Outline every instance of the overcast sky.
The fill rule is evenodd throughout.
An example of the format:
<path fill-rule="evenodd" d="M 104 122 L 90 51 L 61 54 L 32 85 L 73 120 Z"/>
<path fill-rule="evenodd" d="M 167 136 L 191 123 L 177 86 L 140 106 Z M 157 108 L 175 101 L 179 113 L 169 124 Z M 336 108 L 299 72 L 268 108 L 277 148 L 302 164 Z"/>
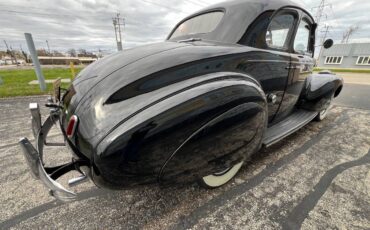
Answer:
<path fill-rule="evenodd" d="M 116 50 L 114 31 L 111 18 L 119 11 L 126 20 L 126 25 L 124 31 L 124 48 L 129 48 L 143 44 L 164 40 L 174 25 L 184 17 L 207 6 L 224 0 L 57 0 L 0 0 L 0 50 L 5 50 L 4 39 L 16 50 L 22 45 L 23 49 L 27 50 L 24 37 L 25 32 L 32 33 L 37 48 L 47 48 L 45 40 L 48 40 L 52 50 L 65 51 L 70 48 L 83 48 L 95 52 L 100 49 L 110 53 Z M 328 6 L 325 11 L 327 17 L 323 17 L 321 25 L 328 24 L 330 29 L 329 37 L 340 42 L 344 30 L 353 24 L 361 27 L 353 36 L 350 42 L 370 42 L 370 1 L 346 0 L 326 0 L 332 7 Z M 307 8 L 315 14 L 315 10 L 310 10 L 314 7 L 319 5 L 320 0 L 299 0 L 306 4 Z"/>

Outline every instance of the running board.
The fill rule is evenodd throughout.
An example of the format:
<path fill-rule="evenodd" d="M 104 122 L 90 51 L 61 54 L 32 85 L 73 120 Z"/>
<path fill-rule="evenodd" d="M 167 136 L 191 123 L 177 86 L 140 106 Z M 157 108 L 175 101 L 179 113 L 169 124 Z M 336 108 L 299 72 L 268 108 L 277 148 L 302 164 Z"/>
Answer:
<path fill-rule="evenodd" d="M 317 112 L 302 110 L 298 110 L 284 120 L 278 123 L 267 129 L 265 136 L 263 140 L 263 147 L 269 147 L 274 144 L 280 141 L 290 135 L 294 133 L 306 125 L 310 122 L 316 117 L 318 113 Z"/>

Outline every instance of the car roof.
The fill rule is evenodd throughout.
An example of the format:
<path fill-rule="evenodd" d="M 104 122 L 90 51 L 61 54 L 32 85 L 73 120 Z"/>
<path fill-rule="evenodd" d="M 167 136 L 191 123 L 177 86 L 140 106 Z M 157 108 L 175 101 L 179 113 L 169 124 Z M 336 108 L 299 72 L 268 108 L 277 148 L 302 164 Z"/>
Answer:
<path fill-rule="evenodd" d="M 198 34 L 193 36 L 202 39 L 234 44 L 238 43 L 246 31 L 249 26 L 258 16 L 267 11 L 273 11 L 285 6 L 295 6 L 305 8 L 302 4 L 289 0 L 235 0 L 233 1 L 228 1 L 213 5 L 195 13 L 187 17 L 179 23 L 176 26 L 168 38 L 169 39 L 172 34 L 177 27 L 185 21 L 196 16 L 209 12 L 216 11 L 224 11 L 225 13 L 224 17 L 219 24 L 215 30 L 209 33 L 203 34 Z M 180 40 L 176 38 L 172 40 Z M 180 38 L 184 40 L 184 37 Z"/>

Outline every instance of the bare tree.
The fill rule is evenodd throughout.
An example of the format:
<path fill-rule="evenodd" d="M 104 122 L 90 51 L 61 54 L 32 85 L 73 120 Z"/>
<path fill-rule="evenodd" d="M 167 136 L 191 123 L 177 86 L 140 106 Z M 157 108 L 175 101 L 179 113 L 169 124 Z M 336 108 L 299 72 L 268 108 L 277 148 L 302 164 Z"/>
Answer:
<path fill-rule="evenodd" d="M 96 58 L 98 57 L 91 52 L 87 51 L 84 49 L 79 49 L 78 52 L 78 57 L 89 57 Z"/>
<path fill-rule="evenodd" d="M 348 43 L 350 38 L 359 28 L 359 26 L 357 25 L 352 25 L 354 26 L 350 26 L 343 34 L 342 40 L 341 42 L 342 44 L 346 44 Z"/>
<path fill-rule="evenodd" d="M 4 58 L 7 54 L 7 52 L 5 51 L 0 51 L 0 58 L 1 60 L 4 55 Z"/>
<path fill-rule="evenodd" d="M 56 50 L 53 50 L 52 53 L 53 56 L 60 57 L 64 57 L 65 55 L 60 52 Z"/>
<path fill-rule="evenodd" d="M 37 49 L 37 55 L 40 56 L 49 56 L 49 53 L 44 49 Z"/>
<path fill-rule="evenodd" d="M 66 52 L 72 57 L 76 57 L 77 55 L 77 53 L 75 49 L 70 49 Z"/>
<path fill-rule="evenodd" d="M 78 55 L 81 56 L 87 56 L 88 54 L 88 53 L 84 48 L 83 50 L 82 48 L 78 50 Z"/>

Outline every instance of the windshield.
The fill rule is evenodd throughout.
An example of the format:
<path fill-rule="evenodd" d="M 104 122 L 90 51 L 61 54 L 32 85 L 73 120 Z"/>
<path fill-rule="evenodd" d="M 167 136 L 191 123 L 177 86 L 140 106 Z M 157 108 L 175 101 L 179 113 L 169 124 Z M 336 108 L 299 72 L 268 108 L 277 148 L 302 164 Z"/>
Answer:
<path fill-rule="evenodd" d="M 170 39 L 187 35 L 195 34 L 208 33 L 213 31 L 218 25 L 222 19 L 225 13 L 221 12 L 211 12 L 194 17 L 186 21 L 179 25 L 173 33 Z"/>

